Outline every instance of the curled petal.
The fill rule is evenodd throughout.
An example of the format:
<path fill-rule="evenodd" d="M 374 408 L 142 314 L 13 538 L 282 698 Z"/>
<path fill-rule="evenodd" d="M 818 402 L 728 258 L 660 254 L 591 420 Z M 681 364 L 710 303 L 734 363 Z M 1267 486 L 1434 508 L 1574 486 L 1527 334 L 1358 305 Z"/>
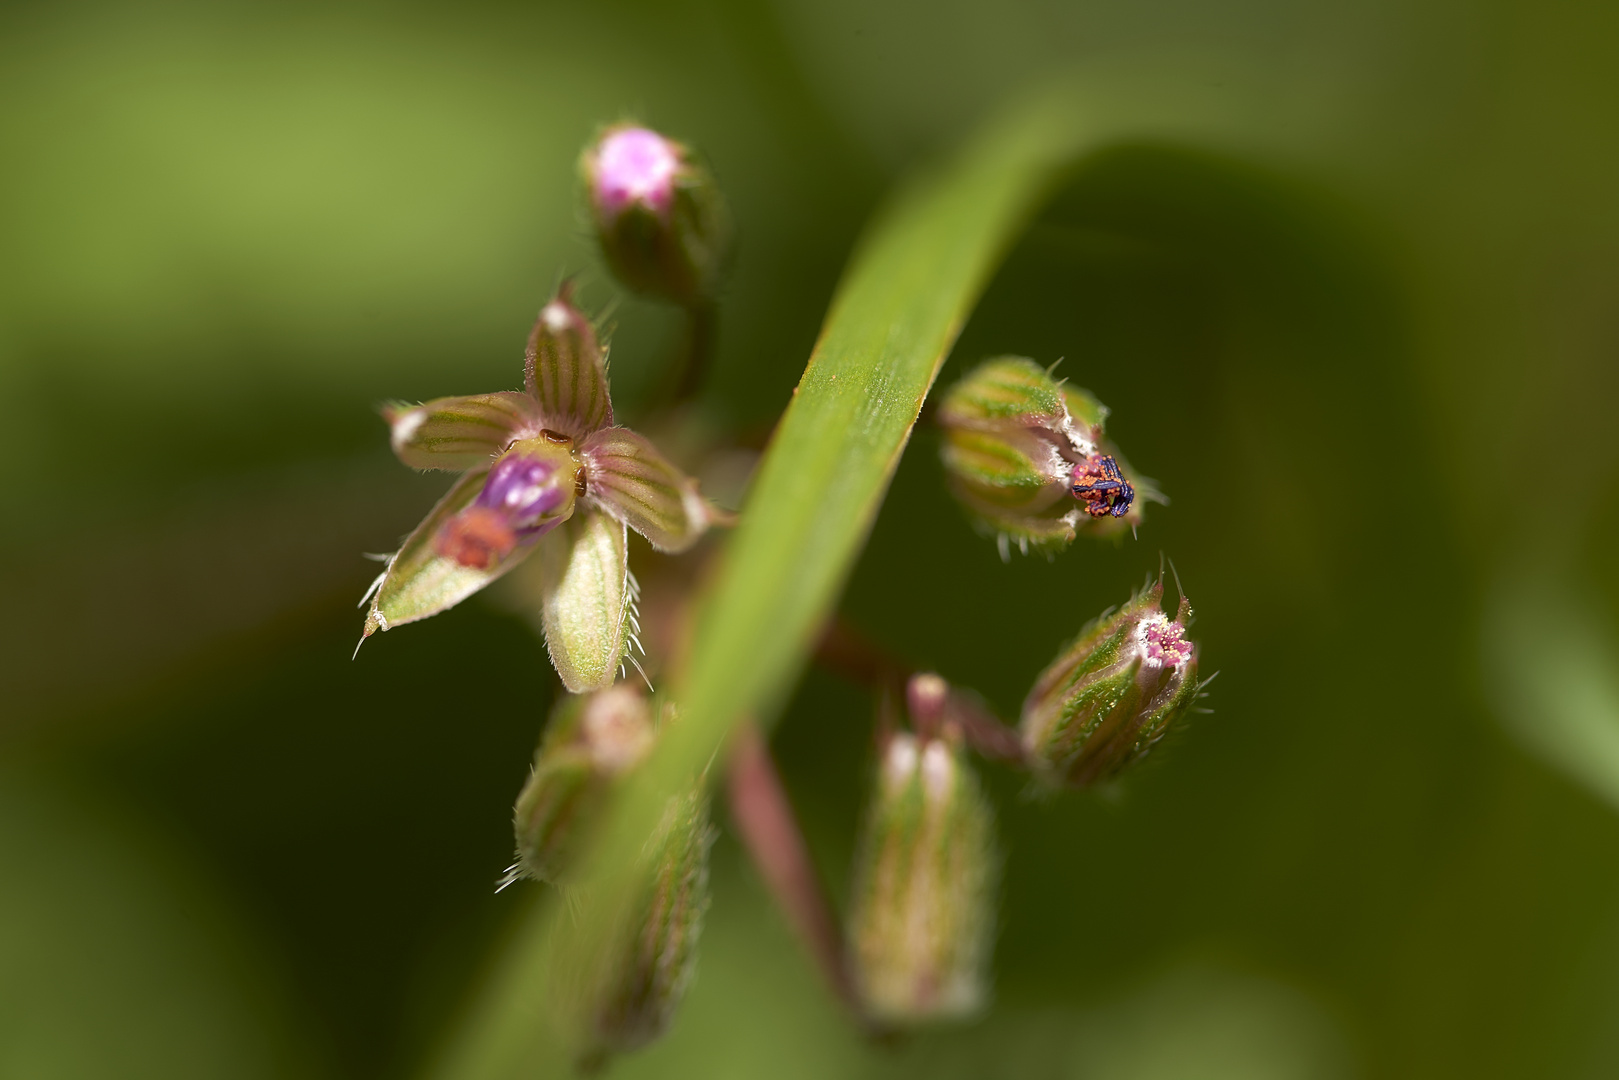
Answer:
<path fill-rule="evenodd" d="M 439 398 L 418 406 L 390 405 L 382 411 L 391 428 L 391 442 L 396 455 L 408 466 L 420 469 L 468 469 L 489 463 L 514 441 L 537 433 L 541 426 L 538 404 L 526 393 L 500 392 L 491 394 Z"/>
<path fill-rule="evenodd" d="M 520 547 L 488 569 L 465 565 L 436 551 L 435 542 L 443 525 L 475 500 L 483 486 L 489 469 L 479 468 L 466 472 L 408 537 L 400 549 L 390 559 L 374 590 L 364 629 L 365 636 L 434 615 L 459 603 L 522 561 L 533 548 Z"/>
<path fill-rule="evenodd" d="M 624 525 L 595 510 L 585 510 L 546 534 L 537 544 L 543 599 L 543 622 L 548 653 L 569 692 L 584 693 L 612 685 L 626 654 L 632 611 L 632 587 L 627 568 L 626 535 Z"/>
<path fill-rule="evenodd" d="M 586 495 L 607 513 L 644 536 L 658 551 L 677 552 L 689 548 L 717 518 L 714 511 L 697 492 L 697 483 L 668 462 L 646 438 L 626 428 L 614 427 L 595 432 L 586 438 L 579 451 L 586 471 Z"/>

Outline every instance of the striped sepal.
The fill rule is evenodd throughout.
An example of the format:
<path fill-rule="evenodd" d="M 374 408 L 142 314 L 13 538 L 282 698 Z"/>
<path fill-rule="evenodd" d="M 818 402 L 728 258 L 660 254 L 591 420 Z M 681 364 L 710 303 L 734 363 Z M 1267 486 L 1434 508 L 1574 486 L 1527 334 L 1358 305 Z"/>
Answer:
<path fill-rule="evenodd" d="M 547 428 L 577 439 L 614 422 L 602 349 L 589 319 L 571 303 L 569 286 L 565 284 L 556 297 L 543 308 L 531 334 L 525 364 L 525 382 L 530 394 L 537 400 Z"/>
<path fill-rule="evenodd" d="M 586 497 L 643 536 L 658 550 L 674 553 L 691 547 L 715 519 L 708 505 L 697 492 L 697 484 L 668 462 L 646 438 L 626 428 L 614 427 L 596 432 L 584 440 L 580 453 L 586 472 Z"/>
<path fill-rule="evenodd" d="M 396 454 L 405 464 L 418 469 L 467 469 L 489 464 L 516 439 L 537 435 L 540 425 L 540 412 L 534 399 L 523 392 L 502 392 L 490 394 L 440 398 L 418 406 L 390 405 L 382 411 L 391 428 L 391 443 Z"/>

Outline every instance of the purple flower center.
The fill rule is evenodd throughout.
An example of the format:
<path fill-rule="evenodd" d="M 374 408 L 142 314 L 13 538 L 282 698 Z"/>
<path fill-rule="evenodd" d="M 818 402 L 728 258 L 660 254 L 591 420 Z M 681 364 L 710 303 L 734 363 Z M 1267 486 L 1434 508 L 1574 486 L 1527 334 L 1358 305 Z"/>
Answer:
<path fill-rule="evenodd" d="M 596 202 L 605 213 L 614 216 L 631 204 L 642 204 L 661 214 L 666 213 L 672 201 L 675 175 L 680 161 L 671 143 L 658 133 L 645 128 L 627 128 L 612 133 L 601 141 L 596 154 L 594 182 Z"/>
<path fill-rule="evenodd" d="M 1177 666 L 1191 658 L 1194 647 L 1184 638 L 1185 628 L 1178 622 L 1159 617 L 1149 621 L 1142 626 L 1141 639 L 1143 652 L 1148 662 L 1160 665 Z"/>
<path fill-rule="evenodd" d="M 521 533 L 534 527 L 543 516 L 559 508 L 566 500 L 569 494 L 563 483 L 557 482 L 558 462 L 513 453 L 500 460 L 493 469 L 474 505 L 497 512 L 507 519 L 514 530 Z"/>

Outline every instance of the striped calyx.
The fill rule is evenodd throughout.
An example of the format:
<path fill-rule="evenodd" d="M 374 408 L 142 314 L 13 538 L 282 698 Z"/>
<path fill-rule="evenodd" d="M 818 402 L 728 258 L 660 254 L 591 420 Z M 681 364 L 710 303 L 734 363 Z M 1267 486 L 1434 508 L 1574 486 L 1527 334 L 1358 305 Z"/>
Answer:
<path fill-rule="evenodd" d="M 972 1015 L 985 1005 L 993 923 L 997 864 L 991 808 L 954 740 L 891 734 L 882 750 L 874 794 L 856 858 L 848 937 L 851 967 L 860 1001 L 873 1018 L 888 1024 L 906 1025 Z"/>
<path fill-rule="evenodd" d="M 601 1066 L 609 1055 L 639 1049 L 664 1032 L 695 977 L 698 944 L 709 903 L 709 851 L 714 837 L 706 791 L 699 782 L 685 792 L 670 797 L 656 831 L 647 841 L 637 869 L 641 880 L 612 943 L 580 995 L 572 995 L 571 1007 L 586 1003 L 588 1010 L 580 1063 L 587 1071 Z"/>
<path fill-rule="evenodd" d="M 1027 758 L 1049 784 L 1083 786 L 1107 779 L 1147 753 L 1198 695 L 1196 646 L 1184 637 L 1192 612 L 1183 595 L 1172 620 L 1161 610 L 1163 587 L 1160 578 L 1119 609 L 1090 624 L 1039 676 L 1025 701 L 1019 726 Z"/>
<path fill-rule="evenodd" d="M 938 416 L 945 435 L 941 453 L 952 492 L 982 530 L 1002 538 L 1003 553 L 1011 545 L 1062 548 L 1079 534 L 1115 535 L 1140 523 L 1142 501 L 1159 498 L 1148 483 L 1135 475 L 1105 438 L 1103 429 L 1108 410 L 1087 392 L 1062 383 L 1030 359 L 1007 356 L 984 361 L 945 394 Z"/>
<path fill-rule="evenodd" d="M 515 803 L 516 875 L 554 883 L 563 882 L 614 781 L 641 761 L 653 745 L 654 729 L 650 704 L 634 687 L 620 684 L 589 695 L 566 697 L 554 710 L 528 780 Z"/>
<path fill-rule="evenodd" d="M 697 541 L 714 519 L 710 506 L 698 493 L 696 482 L 674 467 L 647 438 L 629 429 L 616 427 L 593 432 L 579 449 L 585 472 L 585 487 L 594 503 L 610 516 L 642 534 L 658 551 L 683 552 Z"/>
<path fill-rule="evenodd" d="M 591 321 L 572 302 L 572 282 L 564 282 L 556 296 L 542 308 L 530 336 L 525 361 L 525 387 L 537 406 L 545 427 L 575 439 L 613 423 L 604 352 Z"/>

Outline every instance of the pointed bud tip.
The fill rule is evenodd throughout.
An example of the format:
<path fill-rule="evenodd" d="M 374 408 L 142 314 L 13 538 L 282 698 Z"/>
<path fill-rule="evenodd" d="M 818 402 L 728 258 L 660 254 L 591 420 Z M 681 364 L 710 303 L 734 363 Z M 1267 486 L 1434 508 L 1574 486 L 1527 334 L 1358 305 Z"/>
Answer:
<path fill-rule="evenodd" d="M 909 680 L 906 691 L 907 703 L 913 722 L 925 729 L 931 729 L 941 715 L 949 696 L 950 688 L 948 682 L 936 673 L 919 673 Z"/>

